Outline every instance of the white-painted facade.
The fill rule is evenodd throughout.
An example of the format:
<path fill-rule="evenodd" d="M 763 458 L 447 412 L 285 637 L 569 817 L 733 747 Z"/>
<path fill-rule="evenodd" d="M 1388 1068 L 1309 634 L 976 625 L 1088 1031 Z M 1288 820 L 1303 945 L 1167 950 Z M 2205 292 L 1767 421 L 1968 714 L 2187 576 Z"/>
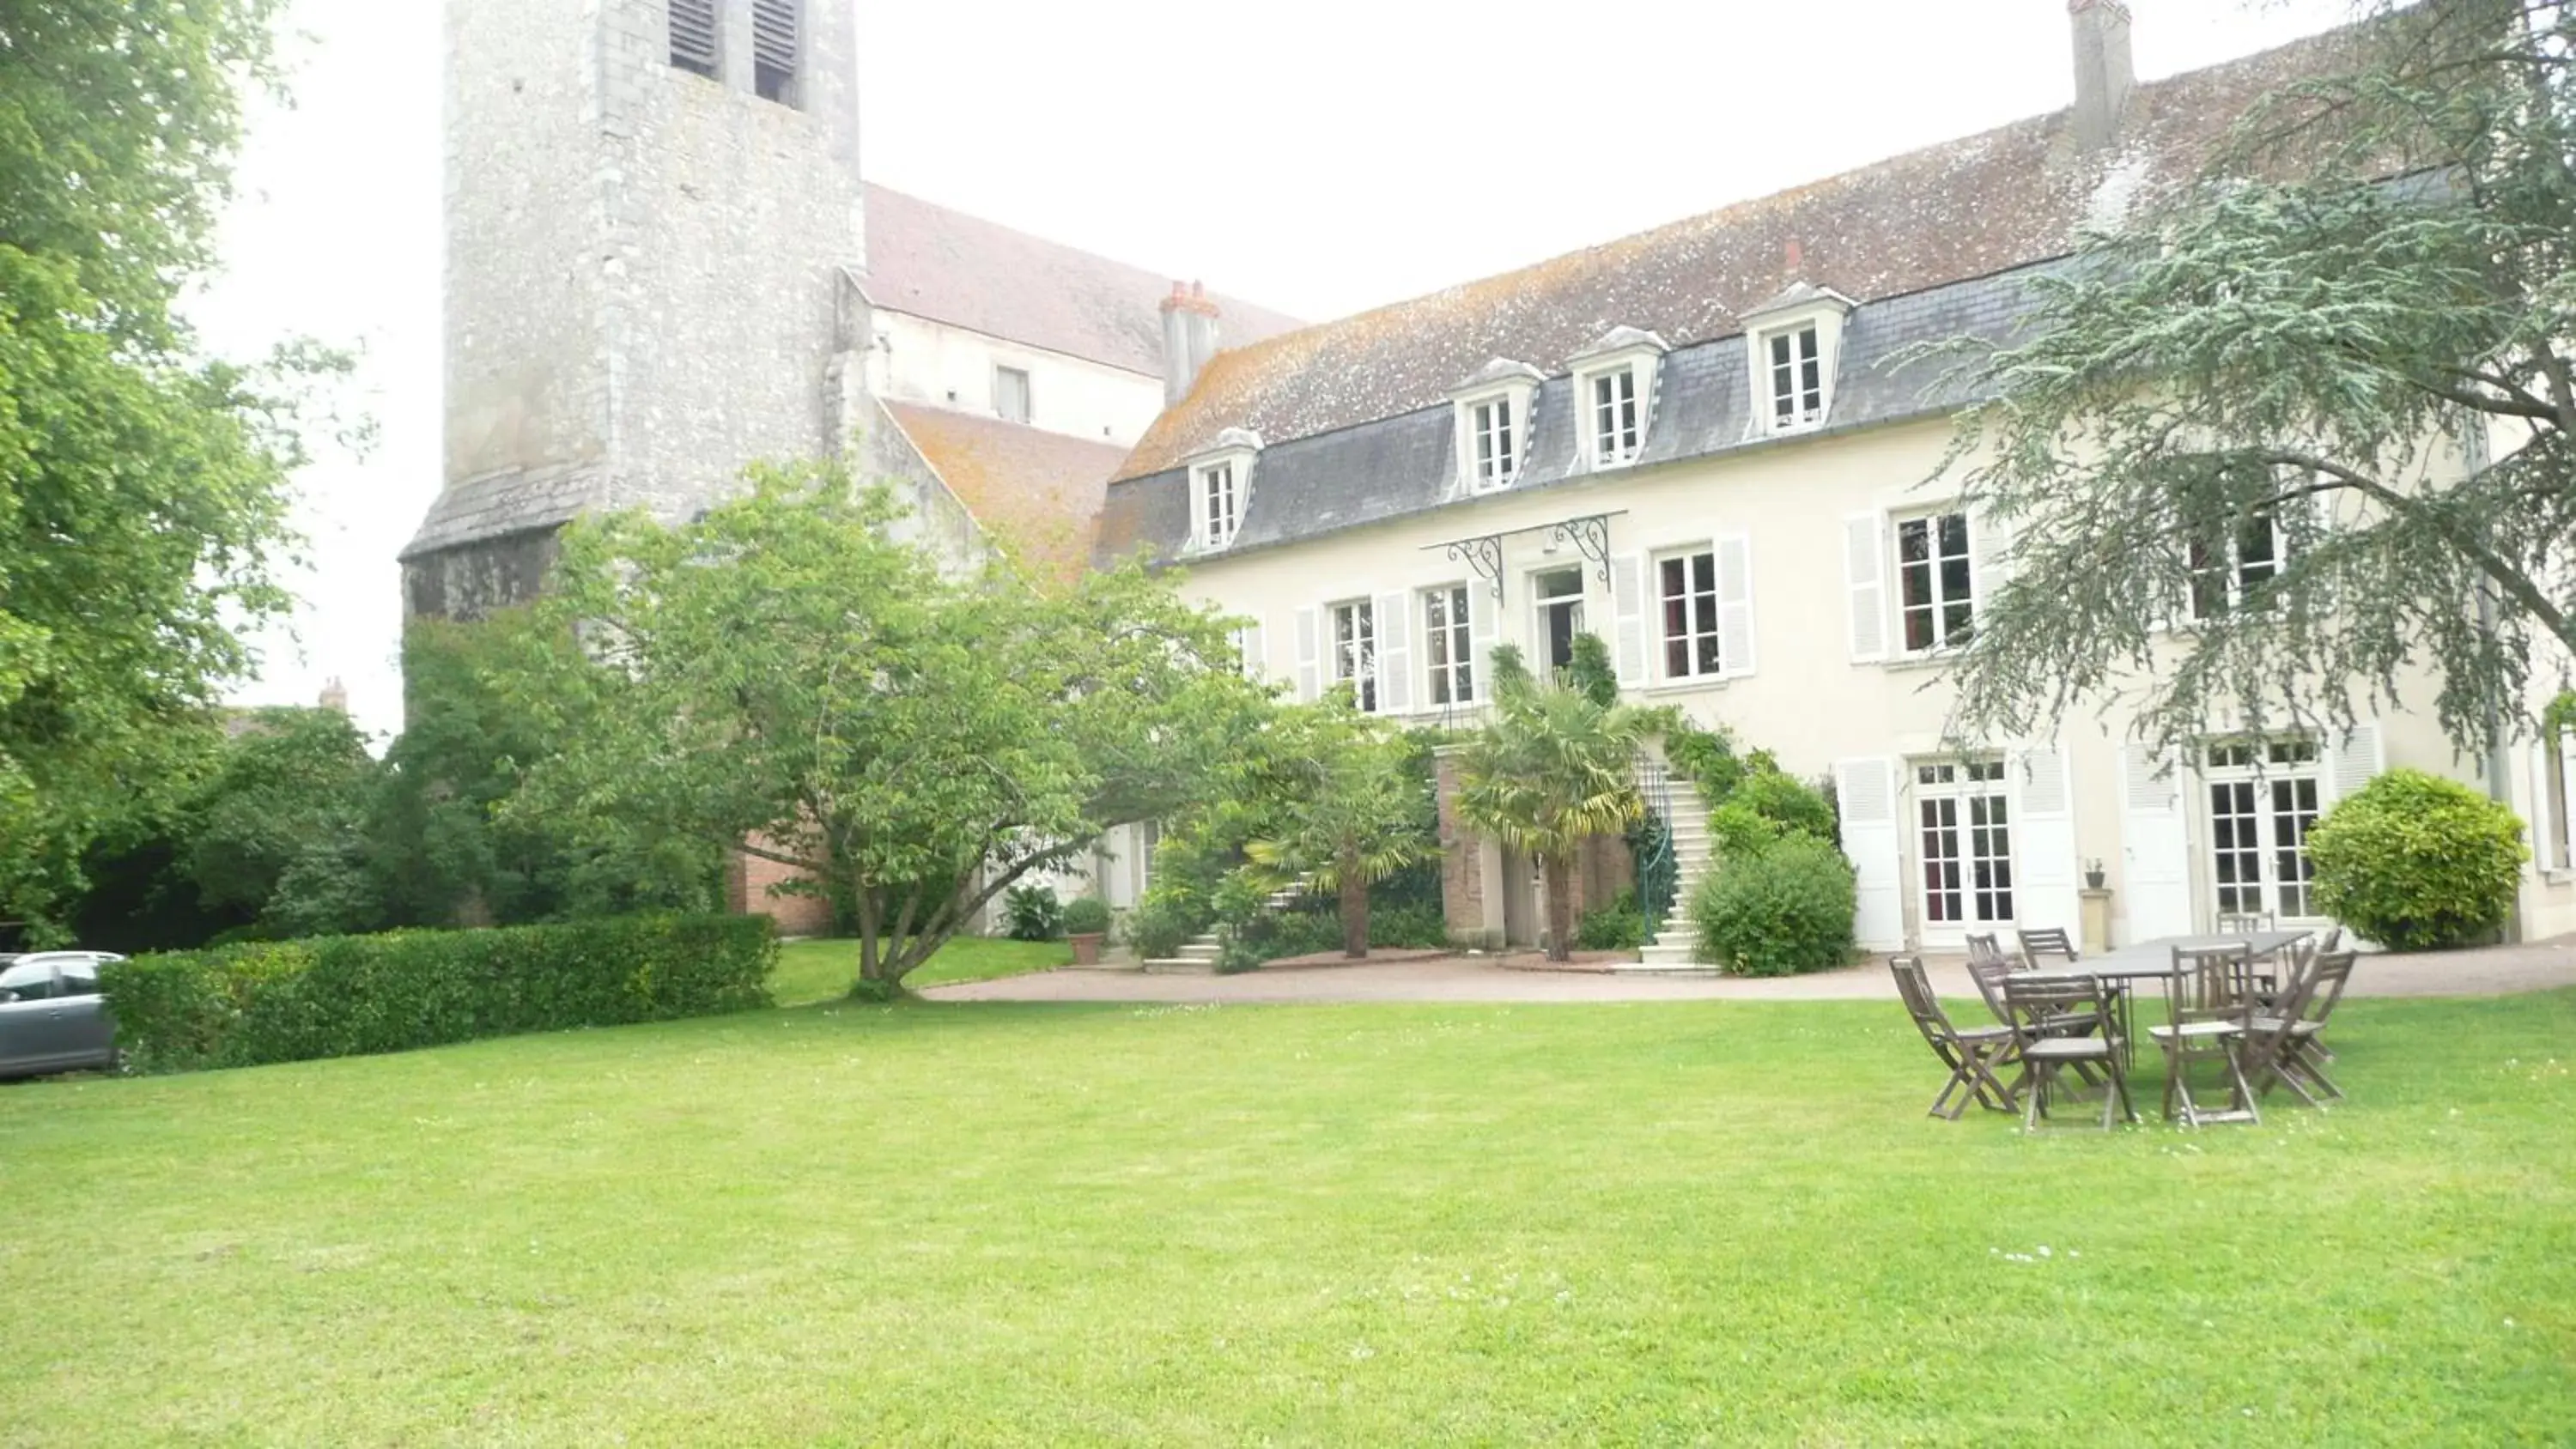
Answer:
<path fill-rule="evenodd" d="M 878 308 L 872 314 L 874 337 L 867 364 L 869 390 L 878 397 L 1003 418 L 1061 434 L 1131 446 L 1163 408 L 1163 379 L 909 314 Z M 1026 378 L 1026 417 L 1004 406 L 1004 369 Z"/>
<path fill-rule="evenodd" d="M 2298 849 L 2307 821 L 2386 767 L 2406 764 L 2486 788 L 2486 762 L 2456 757 L 2430 710 L 2430 680 L 2409 685 L 2425 709 L 2385 713 L 2350 734 L 2252 755 L 2217 738 L 2186 762 L 2150 754 L 2116 708 L 2064 719 L 2045 737 L 1990 741 L 1964 754 L 1948 742 L 1941 609 L 1976 610 L 1996 586 L 2000 540 L 1973 517 L 1944 527 L 1948 499 L 1929 485 L 1952 435 L 1937 419 L 1796 437 L 1663 466 L 1605 468 L 1578 482 L 1522 492 L 1458 493 L 1449 505 L 1376 525 L 1245 550 L 1192 549 L 1184 591 L 1248 619 L 1245 650 L 1260 671 L 1305 699 L 1358 672 L 1380 713 L 1412 723 L 1473 724 L 1484 696 L 1488 650 L 1510 641 L 1537 666 L 1562 647 L 1567 618 L 1608 641 L 1630 700 L 1669 705 L 1775 755 L 1795 775 L 1833 780 L 1861 890 L 1859 937 L 1871 949 L 1958 950 L 1965 932 L 2080 924 L 2080 892 L 2098 862 L 2116 942 L 2209 928 L 2222 911 L 2270 911 L 2286 921 L 2314 921 Z M 2516 925 L 2526 939 L 2576 931 L 2576 865 L 2563 841 L 2576 792 L 2553 751 L 2527 746 L 2511 752 L 2509 791 L 2537 846 Z M 1427 631 L 1465 589 L 1474 659 L 1469 703 L 1440 703 Z M 1919 522 L 1928 555 L 1952 554 L 1951 589 L 1930 589 L 1931 627 L 1907 618 L 1899 531 Z M 1499 541 L 1500 586 L 1446 545 L 1469 538 Z M 1491 898 L 1486 923 L 1451 921 L 1453 931 L 1502 930 L 1505 903 Z M 1596 558 L 1570 522 L 1598 519 L 1605 545 Z M 1258 458 L 1248 468 L 1249 497 L 1261 497 Z M 1366 651 L 1355 652 L 1353 622 L 1366 618 Z"/>

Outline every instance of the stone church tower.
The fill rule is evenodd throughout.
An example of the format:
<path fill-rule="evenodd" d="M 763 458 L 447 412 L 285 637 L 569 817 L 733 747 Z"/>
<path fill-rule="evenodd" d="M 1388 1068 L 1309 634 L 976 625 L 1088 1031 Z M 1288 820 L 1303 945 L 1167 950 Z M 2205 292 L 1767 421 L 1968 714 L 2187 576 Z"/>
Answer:
<path fill-rule="evenodd" d="M 690 515 L 755 459 L 824 456 L 847 438 L 860 368 L 844 356 L 854 272 L 865 264 L 853 6 L 841 0 L 446 0 L 446 421 L 444 489 L 401 559 L 407 613 L 462 617 L 533 594 L 552 555 L 554 530 L 580 512 L 642 506 L 670 519 Z"/>

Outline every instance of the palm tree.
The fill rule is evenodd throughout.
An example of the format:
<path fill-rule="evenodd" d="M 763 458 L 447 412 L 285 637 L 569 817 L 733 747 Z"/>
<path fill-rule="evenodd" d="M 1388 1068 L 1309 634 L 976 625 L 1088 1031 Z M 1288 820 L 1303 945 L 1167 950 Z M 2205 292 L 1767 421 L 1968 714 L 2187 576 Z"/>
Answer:
<path fill-rule="evenodd" d="M 1281 789 L 1276 827 L 1268 837 L 1247 841 L 1248 875 L 1261 889 L 1275 890 L 1305 878 L 1318 890 L 1337 891 L 1346 958 L 1365 959 L 1369 940 L 1368 887 L 1425 858 L 1433 847 L 1422 809 L 1428 786 L 1403 740 L 1355 710 L 1345 690 L 1309 710 L 1292 712 L 1284 722 L 1292 742 L 1269 763 L 1273 779 Z"/>
<path fill-rule="evenodd" d="M 1570 960 L 1573 930 L 1570 878 L 1586 839 L 1622 832 L 1644 812 L 1632 764 L 1645 723 L 1633 709 L 1595 699 L 1575 687 L 1532 680 L 1514 648 L 1495 649 L 1492 671 L 1497 713 L 1461 751 L 1458 808 L 1462 821 L 1537 859 L 1547 885 L 1547 958 L 1560 962 Z"/>

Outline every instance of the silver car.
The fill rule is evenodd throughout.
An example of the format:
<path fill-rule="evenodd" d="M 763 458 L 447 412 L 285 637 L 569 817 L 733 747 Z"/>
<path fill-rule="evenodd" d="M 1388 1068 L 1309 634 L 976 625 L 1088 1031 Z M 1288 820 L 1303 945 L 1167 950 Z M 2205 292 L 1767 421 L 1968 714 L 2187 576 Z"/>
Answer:
<path fill-rule="evenodd" d="M 61 951 L 23 955 L 0 968 L 0 1078 L 82 1069 L 112 1069 L 116 1063 L 113 1029 L 99 985 L 99 966 L 125 958 L 109 952 Z"/>

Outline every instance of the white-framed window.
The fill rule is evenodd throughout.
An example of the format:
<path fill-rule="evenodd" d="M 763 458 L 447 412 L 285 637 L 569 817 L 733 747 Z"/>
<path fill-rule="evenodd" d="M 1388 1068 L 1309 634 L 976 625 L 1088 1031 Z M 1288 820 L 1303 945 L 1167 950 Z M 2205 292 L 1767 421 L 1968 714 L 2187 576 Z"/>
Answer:
<path fill-rule="evenodd" d="M 1469 404 L 1469 432 L 1473 448 L 1473 482 L 1479 490 L 1506 487 L 1516 473 L 1518 454 L 1513 399 L 1507 394 Z"/>
<path fill-rule="evenodd" d="M 1030 373 L 1025 369 L 997 366 L 995 370 L 994 403 L 996 416 L 1005 421 L 1026 424 L 1032 419 L 1032 397 Z"/>
<path fill-rule="evenodd" d="M 2204 745 L 2200 770 L 2209 818 L 2209 868 L 2216 914 L 2270 914 L 2277 919 L 2312 917 L 2312 867 L 2307 854 L 2307 834 L 2320 812 L 2321 778 L 2318 747 L 2312 740 L 2278 739 L 2269 741 L 2221 740 Z"/>
<path fill-rule="evenodd" d="M 1718 581 L 1718 559 L 1714 547 L 1662 556 L 1655 561 L 1664 678 L 1675 679 L 1714 677 L 1723 673 Z"/>
<path fill-rule="evenodd" d="M 1233 461 L 1221 461 L 1202 465 L 1197 471 L 1196 500 L 1200 542 L 1208 549 L 1223 549 L 1232 543 L 1240 522 L 1240 495 Z"/>
<path fill-rule="evenodd" d="M 792 107 L 801 106 L 800 81 L 802 60 L 801 11 L 803 0 L 752 0 L 753 77 L 755 93 L 764 99 Z"/>
<path fill-rule="evenodd" d="M 1914 768 L 1923 920 L 1933 928 L 2002 926 L 2016 919 L 2010 814 L 2004 762 L 1998 756 L 1917 763 Z"/>
<path fill-rule="evenodd" d="M 1633 461 L 1641 448 L 1643 420 L 1637 368 L 1623 366 L 1588 376 L 1585 389 L 1590 461 L 1595 468 L 1617 467 Z"/>
<path fill-rule="evenodd" d="M 1430 703 L 1436 706 L 1464 705 L 1475 702 L 1476 692 L 1471 634 L 1470 589 L 1464 583 L 1431 588 L 1423 593 L 1423 645 L 1428 673 Z"/>
<path fill-rule="evenodd" d="M 716 0 L 668 0 L 666 8 L 670 65 L 710 79 L 719 77 L 720 33 Z"/>
<path fill-rule="evenodd" d="M 1974 623 L 1974 571 L 1968 516 L 1961 512 L 1945 512 L 1903 519 L 1895 524 L 1902 641 L 1905 652 L 1915 654 L 1967 644 Z"/>
<path fill-rule="evenodd" d="M 1329 610 L 1332 632 L 1331 680 L 1336 684 L 1350 684 L 1359 711 L 1374 714 L 1379 709 L 1374 609 L 1370 600 L 1360 599 L 1333 605 Z"/>
<path fill-rule="evenodd" d="M 1536 650 L 1546 678 L 1553 679 L 1570 664 L 1575 638 L 1585 631 L 1584 572 L 1580 566 L 1546 569 L 1531 575 Z"/>
<path fill-rule="evenodd" d="M 2279 573 L 2284 557 L 2284 542 L 2275 519 L 2267 510 L 2248 519 L 2224 540 L 2197 536 L 2188 543 L 2188 564 L 2191 574 L 2191 616 L 2196 620 L 2217 619 L 2245 606 L 2250 599 L 2259 603 L 2260 588 Z"/>
<path fill-rule="evenodd" d="M 1819 329 L 1813 323 L 1768 334 L 1764 348 L 1770 402 L 1769 425 L 1773 431 L 1786 431 L 1822 423 L 1825 413 L 1825 382 Z"/>
<path fill-rule="evenodd" d="M 1262 628 L 1256 622 L 1237 626 L 1230 633 L 1237 653 L 1240 671 L 1247 678 L 1259 681 L 1267 677 Z"/>
<path fill-rule="evenodd" d="M 2537 755 L 2533 817 L 2533 833 L 2541 848 L 2534 853 L 2542 868 L 2565 871 L 2576 867 L 2576 801 L 2576 762 L 2576 731 L 2565 731 L 2546 741 Z"/>

